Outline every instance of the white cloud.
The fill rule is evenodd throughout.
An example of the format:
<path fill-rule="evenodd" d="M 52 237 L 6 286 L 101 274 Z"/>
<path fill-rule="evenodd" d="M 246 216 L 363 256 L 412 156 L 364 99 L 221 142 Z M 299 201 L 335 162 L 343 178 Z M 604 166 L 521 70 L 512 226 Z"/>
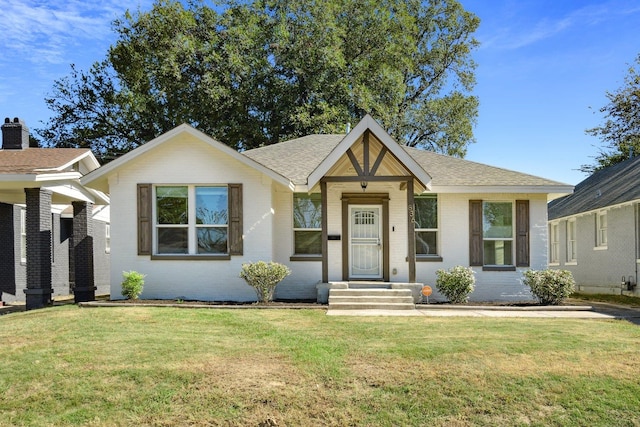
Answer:
<path fill-rule="evenodd" d="M 482 42 L 482 47 L 504 49 L 510 50 L 525 47 L 556 36 L 579 26 L 587 27 L 596 25 L 619 18 L 620 16 L 638 14 L 640 9 L 637 5 L 630 5 L 626 2 L 614 1 L 595 5 L 591 5 L 576 9 L 563 16 L 544 16 L 544 11 L 531 11 L 530 16 L 543 16 L 540 20 L 532 21 L 516 22 L 497 29 L 497 32 L 490 33 Z M 519 10 L 518 15 L 527 16 L 527 11 Z"/>
<path fill-rule="evenodd" d="M 125 8 L 120 0 L 106 0 L 98 2 L 77 0 L 51 0 L 47 1 L 29 0 L 5 0 L 2 9 L 2 19 L 0 19 L 0 49 L 6 54 L 0 60 L 3 62 L 8 60 L 7 56 L 39 64 L 46 63 L 53 64 L 66 63 L 65 55 L 80 46 L 98 41 L 106 41 L 112 37 L 111 22 L 124 14 Z"/>

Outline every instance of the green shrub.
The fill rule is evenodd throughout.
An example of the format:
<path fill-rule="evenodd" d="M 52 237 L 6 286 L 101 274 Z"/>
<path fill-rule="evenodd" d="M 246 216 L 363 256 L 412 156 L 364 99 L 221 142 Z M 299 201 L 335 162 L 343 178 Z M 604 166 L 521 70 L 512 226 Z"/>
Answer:
<path fill-rule="evenodd" d="M 461 266 L 456 266 L 447 271 L 442 269 L 437 270 L 436 287 L 440 293 L 444 295 L 450 302 L 455 304 L 460 303 L 464 303 L 468 301 L 469 295 L 473 292 L 475 280 L 473 269 Z"/>
<path fill-rule="evenodd" d="M 570 271 L 566 270 L 557 270 L 547 269 L 545 270 L 528 270 L 524 272 L 524 276 L 522 282 L 531 289 L 531 293 L 538 299 L 541 304 L 548 305 L 557 305 L 574 292 L 575 286 L 575 281 Z"/>
<path fill-rule="evenodd" d="M 268 302 L 272 300 L 274 291 L 278 283 L 291 273 L 290 269 L 284 265 L 272 261 L 268 263 L 263 261 L 259 261 L 254 263 L 243 263 L 240 277 L 244 279 L 249 286 L 253 287 L 260 302 Z"/>
<path fill-rule="evenodd" d="M 122 290 L 121 294 L 129 299 L 136 300 L 143 291 L 144 281 L 145 275 L 135 271 L 131 271 L 127 272 L 123 272 Z"/>

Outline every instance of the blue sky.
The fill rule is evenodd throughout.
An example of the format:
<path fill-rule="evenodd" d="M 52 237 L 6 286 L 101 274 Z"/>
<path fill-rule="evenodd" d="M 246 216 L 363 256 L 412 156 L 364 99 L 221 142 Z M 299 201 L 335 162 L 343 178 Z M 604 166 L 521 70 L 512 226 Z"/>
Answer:
<path fill-rule="evenodd" d="M 621 86 L 629 66 L 640 52 L 640 1 L 634 0 L 588 1 L 558 0 L 460 0 L 464 7 L 480 17 L 481 25 L 476 35 L 482 46 L 475 52 L 477 84 L 475 93 L 480 99 L 479 117 L 475 132 L 477 142 L 469 147 L 467 159 L 545 177 L 574 185 L 586 177 L 577 170 L 582 164 L 592 163 L 600 145 L 599 140 L 584 133 L 585 129 L 599 125 L 604 120 L 597 110 L 607 103 L 605 93 Z M 110 21 L 123 15 L 125 6 L 148 8 L 153 1 L 125 2 L 118 0 L 87 1 L 83 0 L 2 0 L 0 35 L 0 117 L 21 117 L 30 128 L 42 127 L 50 115 L 43 98 L 51 91 L 53 81 L 69 74 L 71 63 L 86 71 L 94 61 L 101 60 L 115 38 Z"/>

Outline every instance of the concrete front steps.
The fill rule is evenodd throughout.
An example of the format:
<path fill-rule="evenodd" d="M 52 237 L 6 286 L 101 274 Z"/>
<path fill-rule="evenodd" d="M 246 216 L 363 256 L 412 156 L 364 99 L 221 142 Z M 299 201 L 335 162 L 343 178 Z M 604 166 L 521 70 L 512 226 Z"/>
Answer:
<path fill-rule="evenodd" d="M 380 287 L 371 288 L 359 287 L 351 287 L 344 289 L 329 289 L 328 305 L 329 311 L 336 310 L 344 311 L 349 310 L 410 310 L 415 311 L 414 298 L 411 289 L 391 289 Z"/>

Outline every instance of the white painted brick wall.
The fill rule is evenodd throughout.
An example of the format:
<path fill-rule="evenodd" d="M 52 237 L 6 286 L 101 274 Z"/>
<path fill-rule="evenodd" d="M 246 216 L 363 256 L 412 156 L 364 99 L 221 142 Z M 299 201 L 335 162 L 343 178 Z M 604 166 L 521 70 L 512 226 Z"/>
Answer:
<path fill-rule="evenodd" d="M 255 292 L 238 277 L 243 262 L 273 259 L 272 233 L 273 209 L 271 197 L 271 179 L 266 179 L 253 169 L 242 164 L 233 158 L 188 135 L 184 134 L 174 140 L 166 143 L 130 162 L 110 178 L 112 247 L 111 262 L 111 294 L 113 298 L 120 297 L 122 271 L 135 270 L 147 275 L 142 298 L 175 298 L 229 300 L 255 300 Z M 233 256 L 230 261 L 160 261 L 137 255 L 137 220 L 136 187 L 137 183 L 172 184 L 214 184 L 243 183 L 245 241 L 243 256 Z"/>
<path fill-rule="evenodd" d="M 438 194 L 439 210 L 440 252 L 443 262 L 417 262 L 417 281 L 430 285 L 434 291 L 431 301 L 445 301 L 444 297 L 438 293 L 435 285 L 437 269 L 449 269 L 458 265 L 469 266 L 469 200 L 486 200 L 503 201 L 530 200 L 530 253 L 531 269 L 546 269 L 547 255 L 547 218 L 546 195 L 524 194 Z M 528 288 L 521 283 L 522 272 L 528 268 L 519 268 L 514 272 L 484 272 L 481 267 L 473 267 L 476 279 L 475 290 L 470 297 L 470 301 L 515 301 L 530 300 L 532 296 Z"/>
<path fill-rule="evenodd" d="M 288 265 L 292 272 L 276 289 L 276 298 L 295 299 L 313 299 L 316 294 L 315 286 L 321 279 L 321 262 L 289 260 L 293 253 L 292 196 L 290 191 L 249 167 L 185 133 L 132 161 L 110 178 L 112 216 L 111 293 L 114 298 L 120 297 L 122 271 L 135 270 L 147 275 L 143 298 L 175 298 L 248 301 L 256 299 L 254 292 L 238 275 L 243 262 L 272 260 Z M 170 184 L 214 184 L 243 183 L 245 255 L 232 257 L 231 261 L 160 261 L 137 255 L 137 220 L 136 187 L 137 183 Z M 468 203 L 469 199 L 502 200 L 531 199 L 531 268 L 545 268 L 547 258 L 546 223 L 546 200 L 544 195 L 489 195 L 439 194 L 440 248 L 443 262 L 417 264 L 417 281 L 434 285 L 436 269 L 468 264 Z M 408 281 L 406 193 L 396 184 L 370 183 L 367 192 L 388 193 L 390 197 L 389 221 L 390 267 L 396 274 L 389 274 L 392 281 Z M 520 300 L 530 298 L 529 292 L 520 282 L 522 268 L 516 272 L 483 272 L 477 267 L 475 300 Z M 329 184 L 328 209 L 328 233 L 342 235 L 342 194 L 362 192 L 358 183 Z M 328 268 L 330 280 L 342 280 L 342 241 L 328 241 Z"/>

